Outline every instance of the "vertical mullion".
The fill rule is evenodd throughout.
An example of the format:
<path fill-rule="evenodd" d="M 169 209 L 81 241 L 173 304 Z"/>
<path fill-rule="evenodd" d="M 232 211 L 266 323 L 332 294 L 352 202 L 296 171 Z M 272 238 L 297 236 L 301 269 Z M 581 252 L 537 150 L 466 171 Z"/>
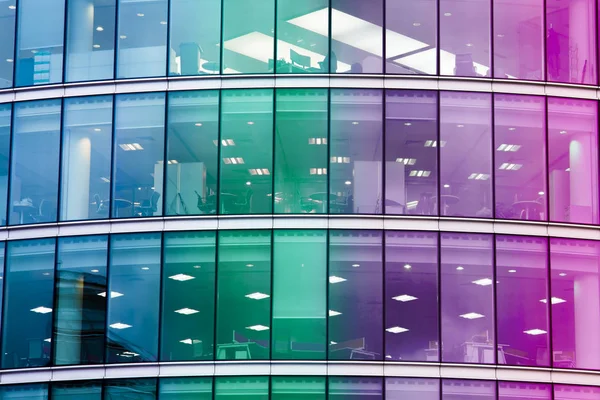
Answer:
<path fill-rule="evenodd" d="M 441 172 L 441 137 L 442 139 L 441 130 L 441 111 L 442 103 L 441 91 L 437 91 L 436 95 L 437 105 L 436 109 L 437 115 L 437 119 L 436 123 L 437 131 L 436 136 L 437 144 L 436 148 L 437 164 L 437 181 L 436 194 L 437 198 L 435 211 L 438 218 L 438 220 L 441 216 L 441 212 L 440 199 L 442 191 L 441 189 L 443 186 Z"/>
<path fill-rule="evenodd" d="M 217 116 L 217 173 L 216 182 L 215 205 L 215 215 L 221 214 L 220 200 L 221 182 L 221 166 L 222 162 L 221 157 L 222 118 L 222 103 L 223 95 L 227 92 L 219 89 L 219 94 Z"/>
<path fill-rule="evenodd" d="M 157 331 L 158 338 L 157 342 L 158 352 L 157 350 L 158 358 L 159 363 L 163 359 L 162 348 L 162 343 L 163 337 L 162 330 L 163 326 L 164 304 L 164 283 L 163 274 L 165 262 L 165 233 L 164 231 L 160 233 L 160 243 L 161 247 L 160 252 L 159 280 L 159 298 L 158 321 L 158 333 Z M 157 387 L 157 394 L 158 392 L 158 385 Z"/>
<path fill-rule="evenodd" d="M 498 327 L 497 296 L 497 285 L 498 281 L 497 268 L 497 249 L 496 234 L 491 234 L 492 238 L 493 264 L 493 283 L 492 287 L 493 305 L 493 309 L 492 316 L 493 314 L 494 332 L 494 338 L 493 342 L 494 350 L 494 364 L 499 364 L 498 359 L 498 345 L 499 341 L 498 336 Z"/>
<path fill-rule="evenodd" d="M 171 51 L 170 53 L 171 46 L 170 42 L 171 36 L 171 25 L 172 27 L 171 18 L 171 4 L 173 0 L 166 0 L 167 4 L 166 3 L 167 10 L 166 23 L 167 21 L 166 30 L 167 28 L 166 37 L 166 43 L 165 50 L 166 56 L 165 75 L 167 78 L 170 74 L 170 65 Z M 164 214 L 164 205 L 163 207 L 163 216 Z M 163 185 L 166 187 L 166 184 Z M 165 179 L 162 180 L 165 181 Z"/>
<path fill-rule="evenodd" d="M 21 0 L 15 0 L 16 10 L 15 9 L 14 32 L 13 54 L 12 77 L 12 87 L 17 87 L 17 83 L 16 76 L 17 72 L 18 52 L 18 46 L 19 42 L 18 37 L 18 30 L 20 14 Z"/>
<path fill-rule="evenodd" d="M 11 178 L 12 171 L 13 151 L 14 137 L 15 115 L 15 103 L 10 103 L 10 120 L 9 137 L 9 141 L 7 175 L 7 184 L 6 201 L 5 226 L 9 226 L 9 219 L 11 211 L 11 188 L 12 176 Z"/>
<path fill-rule="evenodd" d="M 271 328 L 269 331 L 269 360 L 272 360 L 273 356 L 273 329 L 274 325 L 273 314 L 274 290 L 274 235 L 275 230 L 271 229 L 270 232 L 270 299 L 269 322 Z"/>
<path fill-rule="evenodd" d="M 491 136 L 491 172 L 490 176 L 491 180 L 491 202 L 490 207 L 492 211 L 492 218 L 496 218 L 496 164 L 495 159 L 496 155 L 495 138 L 496 129 L 495 120 L 495 112 L 496 114 L 495 104 L 496 96 L 493 92 L 489 94 L 490 98 L 491 111 L 491 130 L 490 128 Z"/>
<path fill-rule="evenodd" d="M 118 79 L 118 75 L 119 47 L 120 30 L 119 23 L 120 0 L 114 0 L 115 4 L 114 35 L 114 48 L 113 63 L 114 61 L 113 68 L 113 79 Z M 111 201 L 112 204 L 112 198 Z"/>
<path fill-rule="evenodd" d="M 57 336 L 54 334 L 57 333 L 58 309 L 58 298 L 57 294 L 59 281 L 57 276 L 58 264 L 59 242 L 62 238 L 57 237 L 53 239 L 55 242 L 54 253 L 53 282 L 53 286 L 52 303 L 53 301 L 52 310 L 53 310 L 52 317 L 51 331 L 50 336 L 51 340 L 50 347 L 51 345 L 50 352 L 51 356 L 50 361 L 50 366 L 56 365 L 55 361 L 56 359 L 56 340 L 54 340 Z"/>
<path fill-rule="evenodd" d="M 62 221 L 61 209 L 62 197 L 62 185 L 63 179 L 62 175 L 63 169 L 63 143 L 65 120 L 65 111 L 64 113 L 65 105 L 65 98 L 63 97 L 60 101 L 60 113 L 59 136 L 58 140 L 59 142 L 58 172 L 57 183 L 58 181 L 56 208 L 56 214 L 57 216 L 56 221 L 48 221 L 51 222 Z"/>
<path fill-rule="evenodd" d="M 442 353 L 443 355 L 442 342 L 442 327 L 441 308 L 442 302 L 441 298 L 442 294 L 441 262 L 441 256 L 442 240 L 441 233 L 439 230 L 437 233 L 437 311 L 438 333 L 438 361 L 439 363 L 443 362 Z"/>
<path fill-rule="evenodd" d="M 63 47 L 62 61 L 61 82 L 66 82 L 66 74 L 67 52 L 67 46 L 66 44 L 68 35 L 67 34 L 69 1 L 68 0 L 64 0 L 63 19 L 63 39 L 62 43 Z"/>
<path fill-rule="evenodd" d="M 167 185 L 168 163 L 169 127 L 169 106 L 171 101 L 171 97 L 173 92 L 165 92 L 165 101 L 163 135 L 163 169 L 162 196 L 162 216 L 168 215 L 167 210 Z"/>
<path fill-rule="evenodd" d="M 117 122 L 116 118 L 117 110 L 117 104 L 118 96 L 113 94 L 112 99 L 112 121 L 111 144 L 111 156 L 110 163 L 111 167 L 110 176 L 110 181 L 108 213 L 108 220 L 113 218 L 112 210 L 113 212 L 113 204 L 114 202 L 113 197 L 115 196 L 116 188 L 116 175 L 117 171 L 116 162 L 117 130 Z"/>

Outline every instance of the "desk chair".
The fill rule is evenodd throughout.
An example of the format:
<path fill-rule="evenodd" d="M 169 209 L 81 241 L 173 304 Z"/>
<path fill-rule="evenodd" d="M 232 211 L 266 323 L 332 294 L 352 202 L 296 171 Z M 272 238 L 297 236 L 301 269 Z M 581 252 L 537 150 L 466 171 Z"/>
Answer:
<path fill-rule="evenodd" d="M 151 196 L 149 200 L 144 200 L 139 208 L 140 215 L 143 216 L 151 216 L 157 211 L 158 205 L 158 201 L 160 197 L 160 193 L 154 191 Z"/>
<path fill-rule="evenodd" d="M 472 57 L 472 54 L 456 54 L 455 61 L 455 65 L 454 74 L 457 76 L 477 76 L 475 68 Z"/>
<path fill-rule="evenodd" d="M 311 66 L 311 60 L 310 56 L 302 55 L 298 53 L 292 49 L 290 49 L 290 58 L 292 65 L 300 68 L 303 70 L 308 70 Z"/>

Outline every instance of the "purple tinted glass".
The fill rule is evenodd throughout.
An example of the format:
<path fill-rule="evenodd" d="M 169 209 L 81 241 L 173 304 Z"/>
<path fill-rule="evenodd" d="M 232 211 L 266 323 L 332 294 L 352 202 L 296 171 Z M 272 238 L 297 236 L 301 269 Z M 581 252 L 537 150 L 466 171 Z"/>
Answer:
<path fill-rule="evenodd" d="M 523 0 L 516 2 L 509 0 L 494 0 L 493 6 L 494 14 L 494 30 L 493 34 L 494 48 L 494 77 L 499 78 L 536 80 L 544 80 L 543 40 L 544 0 Z"/>
<path fill-rule="evenodd" d="M 440 0 L 439 18 L 440 32 L 440 75 L 445 75 L 481 77 L 490 76 L 491 55 L 490 46 L 490 30 L 491 17 L 489 0 L 474 0 L 470 1 L 450 0 Z"/>
<path fill-rule="evenodd" d="M 440 143 L 441 161 L 440 169 L 441 173 L 440 182 L 440 215 L 446 216 L 479 217 L 487 218 L 492 217 L 492 194 L 491 177 L 492 171 L 491 152 L 491 95 L 480 93 L 458 92 L 440 92 Z"/>
<path fill-rule="evenodd" d="M 552 396 L 552 384 L 544 384 L 524 382 L 499 382 L 498 387 L 498 400 L 551 400 Z"/>
<path fill-rule="evenodd" d="M 442 382 L 442 393 L 441 400 L 496 400 L 496 382 L 479 380 L 465 380 L 443 379 Z"/>
<path fill-rule="evenodd" d="M 437 208 L 434 203 L 437 196 L 437 170 L 438 132 L 437 123 L 437 93 L 432 91 L 388 90 L 386 94 L 385 147 L 385 198 L 384 205 L 386 214 L 415 215 L 437 215 Z"/>
<path fill-rule="evenodd" d="M 383 379 L 379 377 L 329 377 L 328 394 L 328 399 L 351 400 L 378 400 L 383 398 Z"/>
<path fill-rule="evenodd" d="M 554 384 L 554 400 L 589 400 L 596 399 L 600 398 L 600 387 L 583 386 L 567 385 L 562 385 Z"/>
<path fill-rule="evenodd" d="M 437 250 L 438 242 L 437 233 L 398 231 L 385 231 L 385 240 L 385 356 L 386 360 L 395 361 L 401 360 L 412 361 L 439 361 L 438 310 L 438 260 Z"/>
<path fill-rule="evenodd" d="M 586 84 L 596 84 L 596 51 L 595 0 L 546 0 L 546 51 L 547 81 Z"/>
<path fill-rule="evenodd" d="M 548 147 L 549 169 L 549 215 L 551 221 L 594 224 L 598 224 L 598 170 L 597 109 L 598 105 L 596 101 L 559 98 L 548 98 Z"/>
<path fill-rule="evenodd" d="M 600 330 L 600 273 L 599 269 L 600 251 L 600 242 L 583 240 L 551 238 L 550 243 L 551 290 L 553 357 L 553 366 L 561 368 L 600 369 L 600 342 L 597 337 Z"/>
<path fill-rule="evenodd" d="M 548 243 L 546 238 L 497 235 L 496 240 L 496 292 L 497 322 L 498 364 L 538 366 L 549 366 L 548 309 L 547 304 L 539 300 L 547 298 L 548 289 L 547 274 L 548 263 L 547 258 Z"/>
<path fill-rule="evenodd" d="M 495 175 L 495 217 L 502 219 L 533 220 L 547 220 L 546 198 L 544 194 L 546 187 L 546 159 L 545 98 L 537 96 L 530 96 L 497 94 L 494 101 Z"/>
<path fill-rule="evenodd" d="M 382 335 L 383 311 L 382 287 L 383 283 L 382 260 L 382 231 L 356 231 L 330 231 L 329 242 L 329 331 L 329 359 L 381 360 L 383 351 Z"/>
<path fill-rule="evenodd" d="M 441 233 L 441 318 L 442 344 L 442 361 L 447 362 L 487 364 L 495 363 L 493 295 L 493 235 L 480 234 Z"/>
<path fill-rule="evenodd" d="M 399 74 L 423 74 L 431 75 L 436 74 L 437 36 L 437 2 L 433 0 L 386 0 L 385 4 L 386 8 L 386 73 Z"/>
<path fill-rule="evenodd" d="M 410 399 L 427 400 L 439 400 L 440 396 L 440 379 L 434 379 L 406 378 L 387 377 L 385 380 L 385 396 L 386 400 L 406 400 Z"/>

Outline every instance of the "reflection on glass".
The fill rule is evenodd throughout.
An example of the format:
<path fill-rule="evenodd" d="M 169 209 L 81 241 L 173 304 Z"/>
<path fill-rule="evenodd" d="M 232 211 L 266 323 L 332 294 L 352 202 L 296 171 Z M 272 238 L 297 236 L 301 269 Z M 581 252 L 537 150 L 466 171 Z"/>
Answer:
<path fill-rule="evenodd" d="M 45 367 L 51 364 L 51 350 L 54 277 L 55 239 L 39 239 L 8 242 L 6 250 L 6 266 L 5 283 L 6 291 L 4 299 L 2 342 L 2 368 L 14 368 Z"/>
<path fill-rule="evenodd" d="M 327 268 L 327 235 L 325 231 L 317 230 L 278 230 L 273 232 L 273 305 L 272 316 L 273 320 L 272 347 L 271 359 L 303 359 L 314 360 L 325 359 L 327 292 L 326 274 Z M 335 314 L 336 310 L 329 310 L 328 315 Z"/>
<path fill-rule="evenodd" d="M 383 318 L 383 293 L 382 232 L 361 230 L 339 231 L 331 230 L 329 234 L 329 270 L 328 305 L 329 309 L 328 320 L 328 358 L 340 360 L 382 360 L 383 346 L 382 340 Z"/>
<path fill-rule="evenodd" d="M 598 151 L 597 112 L 598 106 L 596 101 L 559 98 L 548 98 L 548 135 L 549 213 L 550 221 L 594 224 L 598 224 Z"/>
<path fill-rule="evenodd" d="M 161 361 L 182 361 L 213 359 L 214 304 L 215 270 L 215 251 L 216 245 L 215 232 L 169 232 L 164 234 L 164 246 L 162 286 Z"/>
<path fill-rule="evenodd" d="M 212 400 L 213 377 L 186 377 L 184 378 L 163 378 L 159 379 L 159 396 L 160 400 Z"/>
<path fill-rule="evenodd" d="M 404 378 L 387 377 L 385 380 L 385 396 L 386 400 L 404 400 L 408 399 L 431 400 L 439 400 L 440 396 L 440 379 L 434 379 Z"/>
<path fill-rule="evenodd" d="M 385 344 L 385 359 L 392 361 L 404 360 L 409 361 L 439 361 L 438 304 L 438 233 L 386 231 L 385 236 Z"/>
<path fill-rule="evenodd" d="M 442 347 L 442 361 L 447 362 L 485 364 L 495 364 L 494 303 L 493 292 L 494 260 L 493 235 L 485 234 L 475 234 L 441 233 L 441 315 Z"/>
<path fill-rule="evenodd" d="M 274 213 L 326 213 L 328 204 L 327 193 L 328 121 L 328 89 L 278 89 L 276 93 L 275 166 L 275 180 Z"/>
<path fill-rule="evenodd" d="M 170 93 L 168 99 L 167 159 L 166 186 L 166 210 L 165 215 L 180 215 L 213 214 L 217 213 L 216 204 L 216 194 L 218 161 L 219 91 L 204 90 Z M 234 142 L 225 142 L 229 145 Z"/>
<path fill-rule="evenodd" d="M 0 7 L 0 37 L 4 39 L 0 43 L 0 88 L 8 88 L 13 86 L 13 75 L 14 57 L 15 35 L 16 5 L 16 0 L 4 4 L 8 4 L 4 7 Z"/>
<path fill-rule="evenodd" d="M 117 379 L 104 381 L 104 390 L 103 399 L 106 400 L 124 399 L 131 400 L 153 400 L 157 399 L 156 386 L 157 388 L 156 379 L 154 378 L 141 378 L 136 379 Z"/>
<path fill-rule="evenodd" d="M 329 52 L 329 0 L 277 0 L 277 58 L 276 73 L 329 73 L 329 60 L 326 56 Z"/>
<path fill-rule="evenodd" d="M 262 376 L 260 377 L 219 377 L 215 378 L 215 393 L 214 400 L 236 399 L 235 398 L 247 400 L 269 400 L 269 376 Z"/>
<path fill-rule="evenodd" d="M 271 379 L 271 400 L 289 400 L 298 398 L 304 400 L 325 400 L 326 396 L 326 377 L 283 377 L 273 376 Z"/>
<path fill-rule="evenodd" d="M 54 382 L 51 387 L 51 398 L 54 400 L 102 400 L 102 381 L 74 381 L 72 382 Z"/>
<path fill-rule="evenodd" d="M 0 387 L 0 398 L 8 400 L 8 399 L 23 400 L 48 400 L 48 384 L 42 383 L 36 383 L 34 384 L 28 384 L 14 385 L 4 386 Z"/>
<path fill-rule="evenodd" d="M 388 90 L 386 94 L 385 147 L 385 190 L 384 205 L 386 214 L 413 215 L 437 215 L 438 211 L 435 202 L 438 187 L 437 170 L 438 135 L 437 120 L 437 93 L 424 91 Z"/>
<path fill-rule="evenodd" d="M 328 400 L 383 400 L 383 379 L 379 377 L 328 377 Z"/>
<path fill-rule="evenodd" d="M 162 215 L 163 161 L 164 154 L 165 120 L 165 93 L 160 93 L 120 95 L 115 99 L 115 136 L 114 143 L 112 216 L 117 218 L 126 217 L 145 217 Z"/>
<path fill-rule="evenodd" d="M 217 326 L 216 331 L 217 339 L 216 360 L 252 359 L 268 359 L 270 347 L 271 275 L 271 231 L 220 231 L 218 250 Z"/>
<path fill-rule="evenodd" d="M 458 399 L 465 400 L 496 400 L 496 381 L 470 380 L 442 379 L 441 385 L 442 393 L 441 400 L 454 400 Z"/>
<path fill-rule="evenodd" d="M 585 386 L 565 385 L 554 384 L 554 400 L 582 400 L 600 398 L 600 388 L 596 387 L 589 386 Z"/>
<path fill-rule="evenodd" d="M 547 220 L 547 208 L 545 192 L 546 188 L 546 133 L 545 124 L 546 113 L 545 98 L 537 96 L 531 96 L 496 94 L 494 100 L 494 108 L 495 200 L 495 217 L 501 219 L 534 220 Z"/>
<path fill-rule="evenodd" d="M 382 112 L 383 94 L 381 90 L 354 89 L 332 89 L 331 93 L 330 118 L 330 202 L 329 207 L 330 213 L 349 214 L 353 213 L 368 214 L 381 214 L 383 210 L 382 199 L 382 151 L 383 129 Z"/>
<path fill-rule="evenodd" d="M 220 154 L 221 158 L 220 179 L 220 214 L 243 214 L 272 213 L 272 196 L 273 120 L 273 89 L 236 89 L 222 92 L 221 109 L 221 121 Z"/>
<path fill-rule="evenodd" d="M 548 304 L 539 300 L 547 299 L 548 288 L 547 275 L 548 264 L 547 255 L 548 246 L 547 239 L 533 237 L 496 235 L 496 301 L 498 357 L 496 363 L 501 364 L 535 366 L 549 366 L 550 361 L 549 348 Z"/>
<path fill-rule="evenodd" d="M 19 0 L 18 4 L 17 55 L 15 75 L 15 86 L 28 86 L 55 83 L 61 82 L 63 73 L 63 48 L 65 0 Z"/>
<path fill-rule="evenodd" d="M 116 0 L 72 0 L 67 2 L 66 63 L 65 82 L 89 81 L 113 78 L 114 70 L 115 20 Z"/>
<path fill-rule="evenodd" d="M 156 361 L 158 350 L 159 299 L 160 295 L 161 235 L 157 233 L 132 234 L 112 235 L 110 243 L 110 269 L 108 290 L 110 294 L 108 299 L 107 328 L 107 348 L 106 363 L 123 363 Z"/>
<path fill-rule="evenodd" d="M 188 0 L 172 0 L 170 4 L 170 34 L 169 57 L 169 76 L 187 75 L 219 74 L 220 68 L 221 0 L 204 0 L 200 1 Z"/>
<path fill-rule="evenodd" d="M 222 64 L 222 73 L 226 74 L 255 73 L 274 73 L 274 44 L 275 0 L 222 0 L 223 4 Z"/>
<path fill-rule="evenodd" d="M 437 74 L 437 0 L 385 0 L 386 14 L 386 73 L 397 74 L 413 74 L 426 75 Z"/>
<path fill-rule="evenodd" d="M 58 240 L 58 254 L 56 266 L 56 313 L 53 337 L 55 365 L 92 364 L 102 363 L 104 359 L 106 308 L 107 266 L 108 240 L 107 236 L 82 236 L 80 237 L 65 237 Z"/>
<path fill-rule="evenodd" d="M 84 98 L 69 98 L 64 101 L 63 129 L 62 142 L 62 174 L 60 220 L 81 220 L 105 218 L 109 218 L 110 195 L 112 120 L 113 103 L 112 96 L 96 96 Z"/>
<path fill-rule="evenodd" d="M 439 210 L 442 216 L 477 217 L 492 218 L 492 189 L 491 180 L 492 168 L 491 95 L 482 93 L 440 92 L 440 160 L 441 166 Z"/>
<path fill-rule="evenodd" d="M 10 142 L 12 119 L 12 104 L 0 105 L 0 225 L 6 225 L 7 221 L 7 210 L 8 174 L 10 159 Z"/>
<path fill-rule="evenodd" d="M 11 184 L 10 193 L 9 224 L 14 225 L 56 221 L 57 214 L 58 181 L 61 115 L 61 100 L 44 100 L 33 102 L 18 103 L 14 105 L 12 150 L 11 161 Z"/>
<path fill-rule="evenodd" d="M 544 384 L 520 382 L 498 382 L 498 400 L 552 400 L 552 384 Z"/>

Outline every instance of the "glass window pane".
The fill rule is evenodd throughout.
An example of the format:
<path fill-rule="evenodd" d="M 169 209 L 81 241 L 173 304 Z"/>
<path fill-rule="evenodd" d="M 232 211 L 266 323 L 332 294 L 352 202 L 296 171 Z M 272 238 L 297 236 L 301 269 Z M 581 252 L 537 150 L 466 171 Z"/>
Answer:
<path fill-rule="evenodd" d="M 491 31 L 490 27 L 491 21 L 490 0 L 475 0 L 467 2 L 456 0 L 440 0 L 439 18 L 440 30 L 440 75 L 469 76 L 490 77 L 491 58 L 490 41 Z"/>
<path fill-rule="evenodd" d="M 552 400 L 552 384 L 542 384 L 523 382 L 499 382 L 498 387 L 498 400 Z"/>
<path fill-rule="evenodd" d="M 0 387 L 0 398 L 4 400 L 11 400 L 15 399 L 22 400 L 48 400 L 48 384 L 39 384 L 34 384 L 10 385 Z"/>
<path fill-rule="evenodd" d="M 276 213 L 327 213 L 327 198 L 323 195 L 327 192 L 328 122 L 328 89 L 278 89 L 276 95 L 275 185 L 275 191 L 274 208 Z"/>
<path fill-rule="evenodd" d="M 110 295 L 108 300 L 107 329 L 107 354 L 106 358 L 108 363 L 123 363 L 157 361 L 158 345 L 158 326 L 160 287 L 161 243 L 161 235 L 157 233 L 140 233 L 116 235 L 111 236 L 109 287 Z"/>
<path fill-rule="evenodd" d="M 364 400 L 371 399 L 378 400 L 383 399 L 383 379 L 379 377 L 329 377 L 328 395 L 328 399 L 351 400 Z"/>
<path fill-rule="evenodd" d="M 493 24 L 494 30 L 493 34 L 494 52 L 494 77 L 501 78 L 535 80 L 543 80 L 545 63 L 543 59 L 544 33 L 544 0 L 524 0 L 517 3 L 510 0 L 493 0 Z M 476 19 L 468 20 L 469 24 L 476 23 Z"/>
<path fill-rule="evenodd" d="M 216 191 L 218 163 L 219 91 L 203 90 L 205 91 L 174 92 L 169 94 L 168 110 L 167 151 L 166 210 L 166 215 L 216 214 Z M 233 145 L 234 142 L 225 142 L 224 144 Z"/>
<path fill-rule="evenodd" d="M 102 381 L 74 381 L 72 382 L 53 382 L 51 389 L 51 398 L 54 400 L 102 400 Z"/>
<path fill-rule="evenodd" d="M 169 75 L 173 76 L 182 75 L 192 75 L 219 74 L 220 68 L 221 0 L 203 0 L 199 1 L 187 0 L 171 0 L 170 6 L 170 36 L 169 59 Z"/>
<path fill-rule="evenodd" d="M 0 88 L 8 88 L 13 86 L 13 73 L 14 57 L 15 35 L 16 5 L 16 0 L 12 0 L 7 6 L 0 9 L 0 35 L 3 39 L 0 43 Z"/>
<path fill-rule="evenodd" d="M 184 361 L 212 359 L 214 343 L 215 271 L 215 257 L 216 243 L 215 232 L 170 232 L 164 234 L 163 284 L 161 333 L 161 361 Z"/>
<path fill-rule="evenodd" d="M 436 74 L 437 70 L 437 0 L 385 0 L 386 12 L 386 73 L 399 74 L 413 74 L 426 75 Z"/>
<path fill-rule="evenodd" d="M 165 76 L 166 72 L 167 56 L 167 12 L 168 4 L 167 0 L 159 0 L 143 2 L 134 2 L 126 0 L 118 0 L 118 35 L 117 50 L 117 78 L 131 78 Z"/>
<path fill-rule="evenodd" d="M 292 0 L 277 0 L 277 64 L 276 73 L 329 73 L 329 60 L 326 56 L 329 52 L 329 0 L 306 0 L 302 1 Z"/>
<path fill-rule="evenodd" d="M 441 233 L 441 287 L 442 361 L 447 362 L 485 364 L 495 364 L 494 335 L 494 297 L 493 289 L 494 263 L 493 235 L 476 234 Z"/>
<path fill-rule="evenodd" d="M 547 275 L 548 262 L 547 257 L 548 244 L 546 238 L 497 235 L 496 240 L 496 274 L 497 283 L 496 288 L 498 364 L 537 366 L 549 366 L 548 333 L 549 329 L 547 304 L 539 300 L 547 299 L 548 288 Z"/>
<path fill-rule="evenodd" d="M 12 119 L 12 104 L 4 104 L 0 106 L 0 185 L 0 225 L 6 225 L 7 221 L 7 207 L 8 185 L 8 172 L 10 160 L 10 143 Z"/>
<path fill-rule="evenodd" d="M 385 231 L 385 331 L 385 358 L 389 360 L 424 361 L 439 361 L 438 302 L 438 234 L 426 232 L 407 232 Z"/>
<path fill-rule="evenodd" d="M 440 379 L 403 378 L 387 377 L 385 380 L 385 396 L 386 400 L 405 400 L 409 399 L 428 400 L 439 400 L 440 396 Z"/>
<path fill-rule="evenodd" d="M 329 234 L 329 275 L 328 302 L 329 306 L 328 327 L 329 359 L 346 360 L 383 360 L 382 330 L 383 326 L 383 309 L 382 232 L 361 230 L 339 231 L 331 230 Z"/>
<path fill-rule="evenodd" d="M 160 400 L 212 400 L 212 391 L 213 381 L 212 377 L 191 377 L 189 378 L 163 378 L 159 379 L 159 396 Z"/>
<path fill-rule="evenodd" d="M 554 400 L 584 400 L 595 399 L 600 397 L 600 388 L 596 387 L 588 386 L 562 385 L 556 384 L 554 386 Z"/>
<path fill-rule="evenodd" d="M 110 195 L 112 120 L 113 101 L 111 96 L 99 96 L 97 97 L 75 98 L 65 99 L 64 106 L 62 145 L 62 175 L 60 220 L 81 220 L 105 218 L 109 218 Z"/>
<path fill-rule="evenodd" d="M 50 365 L 51 348 L 54 277 L 55 239 L 39 239 L 37 240 L 11 241 L 7 243 L 5 284 L 6 290 L 4 302 L 2 341 L 2 368 L 46 367 Z"/>
<path fill-rule="evenodd" d="M 309 400 L 325 400 L 326 396 L 326 377 L 281 377 L 273 376 L 271 379 L 271 400 L 292 400 L 296 399 Z"/>
<path fill-rule="evenodd" d="M 331 93 L 330 162 L 330 212 L 346 214 L 358 213 L 363 214 L 381 214 L 383 209 L 381 202 L 382 192 L 382 180 L 383 92 L 379 90 L 355 89 L 333 89 Z"/>
<path fill-rule="evenodd" d="M 437 152 L 439 148 L 438 143 L 438 120 L 437 92 L 430 91 L 386 90 L 385 172 L 385 197 L 384 205 L 386 214 L 437 215 L 437 210 L 435 206 L 438 184 Z"/>
<path fill-rule="evenodd" d="M 224 74 L 257 73 L 273 73 L 274 67 L 274 38 L 275 0 L 255 0 L 251 1 L 243 0 L 223 0 L 223 46 L 222 57 L 223 61 L 222 70 Z"/>
<path fill-rule="evenodd" d="M 67 2 L 66 63 L 66 82 L 89 81 L 107 79 L 112 79 L 114 74 L 115 17 L 116 7 L 116 0 L 72 0 Z"/>
<path fill-rule="evenodd" d="M 165 104 L 165 93 L 121 95 L 116 97 L 115 118 L 115 133 L 113 171 L 113 190 L 112 217 L 142 217 L 162 215 L 163 162 L 164 152 Z"/>
<path fill-rule="evenodd" d="M 106 319 L 106 301 L 108 236 L 61 237 L 58 242 L 58 254 L 56 268 L 56 309 L 55 328 L 53 336 L 55 365 L 90 364 L 104 363 L 104 335 Z"/>
<path fill-rule="evenodd" d="M 327 268 L 327 235 L 325 231 L 317 230 L 278 230 L 274 233 L 273 264 L 273 310 L 272 359 L 325 359 L 327 292 L 326 274 Z"/>
<path fill-rule="evenodd" d="M 546 58 L 548 75 L 547 81 L 585 84 L 596 84 L 597 80 L 596 51 L 596 2 L 592 0 L 546 0 Z"/>
<path fill-rule="evenodd" d="M 441 400 L 496 400 L 496 381 L 471 380 L 442 379 L 442 393 Z"/>
<path fill-rule="evenodd" d="M 217 346 L 216 359 L 221 360 L 248 359 L 268 359 L 270 347 L 271 275 L 271 232 L 255 230 L 253 231 L 219 231 L 217 298 Z"/>
<path fill-rule="evenodd" d="M 145 378 L 143 379 L 117 379 L 104 381 L 104 400 L 126 399 L 129 400 L 154 400 L 157 398 L 156 393 L 156 379 L 152 378 Z"/>
<path fill-rule="evenodd" d="M 239 89 L 223 91 L 221 103 L 221 140 L 220 203 L 220 214 L 256 214 L 272 212 L 272 200 L 273 126 L 273 89 Z"/>
<path fill-rule="evenodd" d="M 600 369 L 600 344 L 595 338 L 594 332 L 600 331 L 600 242 L 583 240 L 550 238 L 551 289 L 550 307 L 552 307 L 552 320 L 553 366 L 559 368 Z M 546 302 L 546 297 L 539 300 Z"/>
<path fill-rule="evenodd" d="M 237 397 L 240 399 L 263 400 L 269 400 L 269 379 L 268 375 L 263 377 L 219 377 L 215 378 L 215 400 L 220 400 L 229 399 Z"/>
<path fill-rule="evenodd" d="M 495 217 L 503 219 L 532 220 L 547 220 L 546 199 L 544 193 L 546 189 L 546 112 L 545 99 L 540 96 L 531 96 L 496 94 L 494 99 L 495 171 Z"/>
<path fill-rule="evenodd" d="M 491 101 L 490 94 L 449 92 L 441 92 L 440 105 L 440 149 L 441 164 L 440 195 L 441 201 L 439 203 L 440 215 L 447 216 L 492 218 L 492 187 L 491 183 L 492 163 Z"/>
<path fill-rule="evenodd" d="M 9 224 L 14 225 L 57 221 L 58 178 L 60 146 L 61 100 L 44 100 L 34 102 L 16 103 L 14 107 L 12 153 Z"/>
<path fill-rule="evenodd" d="M 550 221 L 594 224 L 598 224 L 598 175 L 597 102 L 590 100 L 582 100 L 559 98 L 548 98 L 548 119 L 549 195 Z"/>
<path fill-rule="evenodd" d="M 65 0 L 19 0 L 18 26 L 17 33 L 17 52 L 15 86 L 29 86 L 62 82 L 63 68 L 63 48 Z"/>

